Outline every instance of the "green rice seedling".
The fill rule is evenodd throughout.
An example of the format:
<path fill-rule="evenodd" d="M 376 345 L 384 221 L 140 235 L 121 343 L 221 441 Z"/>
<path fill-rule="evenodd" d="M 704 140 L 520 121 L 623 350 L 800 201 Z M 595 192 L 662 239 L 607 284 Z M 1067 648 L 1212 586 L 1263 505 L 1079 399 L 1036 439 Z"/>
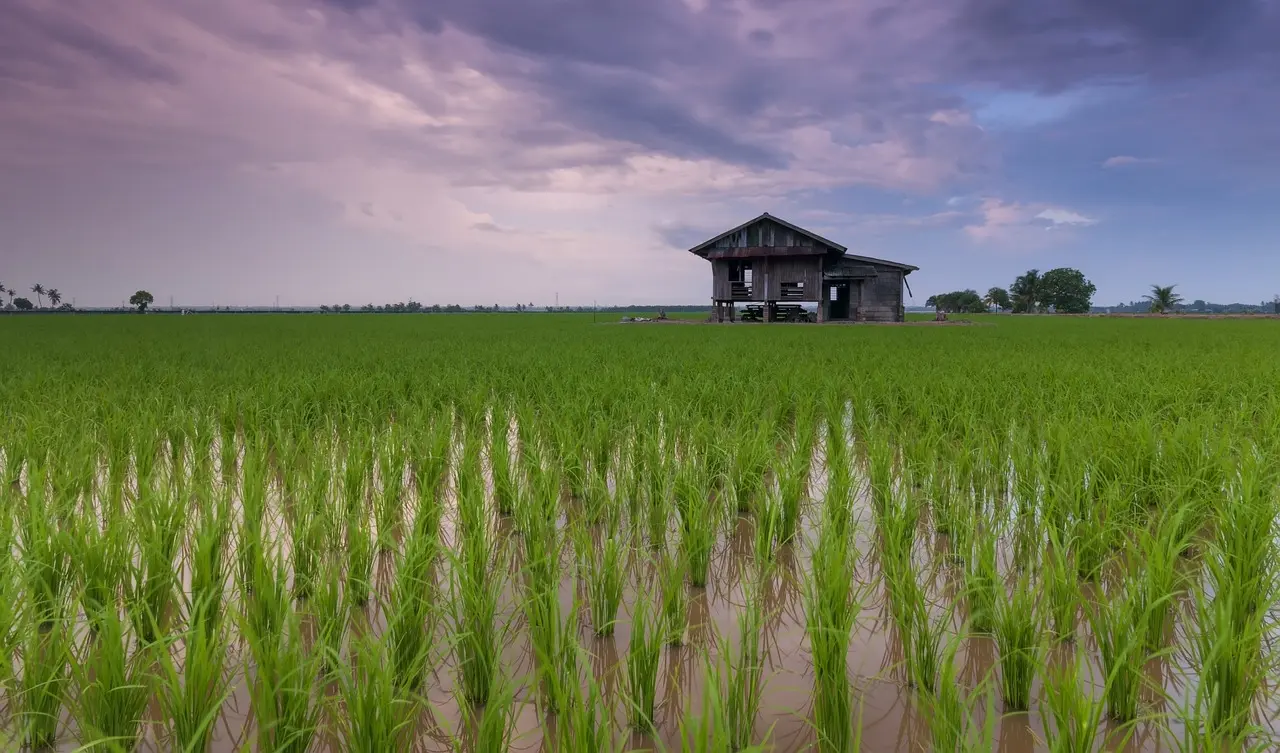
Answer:
<path fill-rule="evenodd" d="M 321 708 L 316 698 L 318 663 L 315 654 L 307 650 L 302 634 L 299 615 L 287 610 L 282 624 L 270 633 L 258 633 L 251 621 L 245 620 L 241 628 L 253 664 L 246 671 L 255 720 L 257 750 L 287 753 L 305 753 L 310 747 L 319 729 Z M 383 671 L 389 674 L 390 670 L 384 666 Z"/>
<path fill-rule="evenodd" d="M 1232 578 L 1232 568 L 1218 543 L 1211 548 L 1208 587 L 1193 589 L 1194 630 L 1192 637 L 1192 652 L 1197 675 L 1192 718 L 1207 739 L 1224 742 L 1242 740 L 1253 730 L 1254 705 L 1267 683 L 1269 661 L 1264 652 L 1269 620 L 1261 614 L 1248 608 L 1254 597 L 1241 592 L 1248 588 Z"/>
<path fill-rule="evenodd" d="M 616 616 L 621 603 L 624 584 L 628 566 L 626 544 L 617 535 L 606 535 L 599 544 L 594 544 L 586 528 L 579 528 L 575 535 L 579 577 L 586 584 L 588 605 L 593 628 L 597 636 L 613 635 Z"/>
<path fill-rule="evenodd" d="M 515 509 L 518 490 L 511 462 L 510 437 L 510 414 L 497 407 L 493 407 L 490 419 L 490 464 L 493 481 L 495 504 L 500 515 L 511 516 Z"/>
<path fill-rule="evenodd" d="M 684 563 L 682 552 L 678 549 L 669 549 L 660 558 L 658 568 L 658 579 L 661 592 L 661 619 L 668 645 L 677 646 L 683 645 L 688 630 L 689 608 L 689 597 L 686 582 L 687 567 Z"/>
<path fill-rule="evenodd" d="M 1182 553 L 1190 544 L 1191 530 L 1182 523 L 1182 518 L 1190 513 L 1186 508 L 1178 508 L 1158 520 L 1154 530 L 1140 529 L 1138 546 L 1142 559 L 1138 573 L 1142 581 L 1138 587 L 1143 610 L 1143 653 L 1149 655 L 1158 653 L 1164 646 L 1166 632 L 1179 579 L 1178 568 Z"/>
<path fill-rule="evenodd" d="M 70 533 L 58 525 L 58 516 L 47 498 L 47 487 L 45 472 L 37 466 L 29 471 L 25 508 L 17 513 L 20 528 L 19 561 L 24 571 L 25 590 L 28 605 L 41 625 L 48 627 L 61 618 L 67 607 L 73 572 Z"/>
<path fill-rule="evenodd" d="M 1071 642 L 1075 638 L 1076 618 L 1081 596 L 1076 569 L 1072 560 L 1072 555 L 1058 538 L 1057 532 L 1051 528 L 1048 532 L 1049 546 L 1045 554 L 1045 561 L 1040 570 L 1043 593 L 1043 602 L 1047 616 L 1048 627 L 1057 639 L 1064 642 Z"/>
<path fill-rule="evenodd" d="M 575 691 L 569 686 L 577 682 L 576 674 L 569 671 L 576 660 L 574 655 L 578 617 L 576 602 L 567 615 L 562 614 L 556 583 L 540 584 L 531 584 L 522 605 L 528 627 L 530 642 L 536 663 L 534 672 L 542 708 L 549 714 L 559 714 L 573 699 Z"/>
<path fill-rule="evenodd" d="M 645 458 L 646 533 L 650 547 L 656 549 L 666 544 L 669 522 L 671 515 L 671 476 L 669 463 L 662 449 L 660 436 L 646 436 L 642 450 Z"/>
<path fill-rule="evenodd" d="M 996 602 L 994 632 L 1000 671 L 1002 697 L 1006 711 L 1025 711 L 1029 708 L 1030 693 L 1037 666 L 1041 664 L 1040 648 L 1041 634 L 1040 615 L 1029 578 L 1025 576 L 1019 578 L 1009 598 Z"/>
<path fill-rule="evenodd" d="M 924 591 L 917 584 L 913 590 L 918 596 L 913 600 L 909 612 L 908 646 L 905 652 L 908 668 L 908 676 L 913 686 L 927 693 L 934 693 L 939 675 L 942 640 L 946 627 L 949 623 L 950 614 L 938 617 L 930 616 L 929 606 L 924 597 Z"/>
<path fill-rule="evenodd" d="M 188 753 L 207 753 L 212 739 L 214 727 L 231 689 L 225 666 L 227 649 L 226 633 L 212 616 L 202 623 L 194 623 L 182 636 L 182 652 L 180 664 L 170 651 L 161 651 L 160 704 L 169 723 L 173 749 Z M 209 605 L 192 604 L 192 614 L 212 615 L 212 609 Z"/>
<path fill-rule="evenodd" d="M 348 628 L 349 604 L 342 589 L 341 568 L 336 559 L 331 559 L 320 565 L 321 576 L 309 602 L 315 626 L 313 649 L 322 671 L 330 673 L 341 665 L 341 654 Z"/>
<path fill-rule="evenodd" d="M 1112 497 L 1105 497 L 1097 503 L 1089 505 L 1081 516 L 1075 520 L 1071 536 L 1078 574 L 1081 579 L 1091 582 L 1098 582 L 1107 560 L 1112 523 L 1106 515 L 1105 511 L 1109 503 L 1113 501 Z"/>
<path fill-rule="evenodd" d="M 328 496 L 331 483 L 328 457 L 322 457 L 312 470 L 310 478 L 288 521 L 290 532 L 290 555 L 293 573 L 293 592 L 295 597 L 301 600 L 308 598 L 316 584 L 317 570 L 324 554 L 326 534 L 325 529 L 326 521 L 322 513 L 328 505 Z"/>
<path fill-rule="evenodd" d="M 725 699 L 725 686 L 729 681 L 727 664 L 723 657 L 714 659 L 704 653 L 703 658 L 706 680 L 703 684 L 703 692 L 697 714 L 692 708 L 686 709 L 679 724 L 680 753 L 736 753 L 765 750 L 761 746 L 737 748 L 730 733 L 732 729 L 729 717 L 729 709 Z"/>
<path fill-rule="evenodd" d="M 847 753 L 856 749 L 852 691 L 847 676 L 847 657 L 850 638 L 861 607 L 861 601 L 855 589 L 853 565 L 849 558 L 847 541 L 829 534 L 825 530 L 813 552 L 806 592 L 807 629 L 814 668 L 813 720 L 818 736 L 818 748 L 821 753 Z"/>
<path fill-rule="evenodd" d="M 1084 688 L 1088 675 L 1087 656 L 1083 653 L 1078 653 L 1056 667 L 1047 668 L 1044 674 L 1041 707 L 1046 718 L 1044 725 L 1044 738 L 1050 753 L 1094 753 L 1098 730 L 1103 729 L 1106 719 L 1105 696 L 1095 698 Z M 1126 727 L 1122 740 L 1108 739 L 1108 745 L 1114 744 L 1122 750 L 1133 730 L 1131 725 Z"/>
<path fill-rule="evenodd" d="M 17 564 L 7 546 L 10 536 L 1 532 L 0 546 L 6 546 L 4 553 L 0 555 L 0 656 L 12 657 L 18 646 L 22 624 L 23 608 L 22 598 L 23 585 Z M 13 664 L 11 660 L 0 660 L 0 690 L 10 687 Z M 0 526 L 7 528 L 9 516 L 0 514 Z"/>
<path fill-rule="evenodd" d="M 225 550 L 229 526 L 224 497 L 222 504 L 216 504 L 203 514 L 198 521 L 193 532 L 189 562 L 191 572 L 187 619 L 189 628 L 204 630 L 207 638 L 212 638 L 222 624 L 226 571 Z"/>
<path fill-rule="evenodd" d="M 134 750 L 139 742 L 142 721 L 155 684 L 152 668 L 157 657 L 153 645 L 142 645 L 131 652 L 132 639 L 125 620 L 119 616 L 114 603 L 93 620 L 98 627 L 96 638 L 87 645 L 83 659 L 72 659 L 72 677 L 77 690 L 70 705 L 71 715 L 78 729 L 81 750 L 122 752 Z"/>
<path fill-rule="evenodd" d="M 500 602 L 504 581 L 501 575 L 506 571 L 500 549 L 495 547 L 491 535 L 484 525 L 476 525 L 462 535 L 461 548 L 453 560 L 450 602 L 452 611 L 454 650 L 457 660 L 458 680 L 464 696 L 469 702 L 482 705 L 487 702 L 501 653 L 504 635 L 500 624 Z"/>
<path fill-rule="evenodd" d="M 992 535 L 977 534 L 974 538 L 974 550 L 965 567 L 964 591 L 969 610 L 968 619 L 971 629 L 975 634 L 986 635 L 992 634 L 996 628 L 997 610 L 1000 600 L 1000 578 L 997 566 L 996 537 Z M 980 527 L 980 516 L 975 516 L 976 527 Z"/>
<path fill-rule="evenodd" d="M 287 572 L 276 552 L 268 552 L 259 547 L 257 551 L 257 561 L 254 565 L 250 581 L 240 595 L 244 618 L 250 631 L 259 636 L 277 635 L 287 616 L 292 610 L 287 587 Z"/>
<path fill-rule="evenodd" d="M 78 554 L 74 560 L 79 578 L 81 607 L 92 630 L 98 630 L 96 619 L 116 606 L 120 585 L 125 579 L 129 564 L 128 560 L 129 546 L 124 516 L 109 516 L 104 527 L 100 525 L 95 514 L 90 511 L 76 519 L 76 550 Z"/>
<path fill-rule="evenodd" d="M 362 510 L 347 516 L 345 523 L 346 533 L 347 563 L 345 579 L 346 597 L 356 608 L 362 608 L 369 602 L 373 589 L 373 576 L 375 545 L 368 520 Z"/>
<path fill-rule="evenodd" d="M 422 539 L 415 537 L 410 539 L 396 569 L 395 579 L 388 602 L 384 607 L 387 623 L 385 634 L 392 672 L 398 685 L 405 691 L 415 692 L 420 689 L 430 662 L 432 650 L 431 639 L 435 631 L 435 611 L 432 591 L 431 566 L 436 554 L 436 542 L 432 539 Z"/>
<path fill-rule="evenodd" d="M 335 705 L 328 716 L 336 721 L 336 732 L 342 750 L 354 753 L 375 753 L 408 749 L 419 705 L 412 695 L 406 693 L 396 678 L 385 643 L 369 632 L 354 636 L 351 643 L 352 659 L 350 666 L 343 665 L 337 675 L 339 692 L 333 699 L 342 705 Z"/>
<path fill-rule="evenodd" d="M 802 507 L 810 470 L 809 446 L 797 442 L 793 446 L 779 469 L 778 480 L 778 498 L 780 515 L 778 521 L 778 538 L 780 542 L 787 543 L 794 539 L 799 530 Z"/>
<path fill-rule="evenodd" d="M 705 483 L 697 483 L 695 487 L 703 491 L 693 493 L 682 521 L 682 535 L 680 547 L 688 569 L 689 581 L 694 587 L 703 588 L 707 586 L 710 565 L 720 521 L 719 513 L 721 508 L 710 499 Z"/>
<path fill-rule="evenodd" d="M 753 550 L 756 561 L 764 568 L 770 568 L 776 561 L 781 534 L 783 510 L 780 497 L 773 493 L 766 493 L 760 502 L 753 521 Z"/>
<path fill-rule="evenodd" d="M 868 474 L 873 507 L 878 513 L 890 504 L 893 491 L 894 448 L 884 437 L 877 437 L 868 442 Z"/>
<path fill-rule="evenodd" d="M 13 714 L 22 732 L 22 739 L 28 748 L 37 750 L 52 746 L 57 738 L 60 716 L 70 679 L 69 666 L 71 656 L 69 631 L 71 626 L 60 620 L 53 623 L 42 621 L 46 629 L 27 628 L 22 654 L 22 677 L 18 684 L 16 702 Z"/>
<path fill-rule="evenodd" d="M 732 751 L 746 750 L 752 743 L 755 723 L 761 705 L 763 690 L 763 638 L 764 616 L 761 604 L 761 586 L 753 577 L 744 581 L 744 607 L 737 612 L 738 644 L 736 652 L 724 651 L 717 663 L 722 676 L 714 682 L 723 682 L 726 729 Z"/>
<path fill-rule="evenodd" d="M 1106 678 L 1104 693 L 1109 717 L 1120 722 L 1131 722 L 1137 719 L 1140 694 L 1143 683 L 1143 671 L 1148 655 L 1143 649 L 1145 610 L 1138 584 L 1128 583 L 1119 594 L 1102 600 L 1094 606 L 1089 615 L 1091 627 L 1097 644 L 1100 662 Z"/>
<path fill-rule="evenodd" d="M 933 688 L 924 694 L 924 704 L 928 712 L 932 749 L 939 751 L 956 751 L 961 750 L 970 725 L 969 705 L 963 695 L 956 656 L 963 637 L 958 632 L 949 639 L 942 650 L 937 681 Z"/>
<path fill-rule="evenodd" d="M 454 738 L 454 750 L 461 753 L 505 753 L 511 749 L 515 736 L 518 707 L 516 700 L 517 685 L 499 667 L 498 675 L 494 680 L 489 702 L 482 708 L 463 703 L 459 704 L 467 716 L 468 738 Z"/>
<path fill-rule="evenodd" d="M 404 519 L 404 477 L 406 463 L 404 453 L 404 440 L 400 431 L 395 428 L 398 424 L 391 425 L 378 456 L 379 475 L 381 486 L 375 502 L 375 515 L 377 530 L 376 542 L 378 552 L 389 552 L 395 549 L 397 544 L 396 537 Z"/>
<path fill-rule="evenodd" d="M 638 729 L 649 730 L 654 728 L 654 715 L 656 703 L 658 671 L 664 637 L 659 619 L 655 619 L 647 597 L 641 596 L 635 604 L 631 618 L 631 635 L 626 659 L 627 683 L 631 722 Z"/>
<path fill-rule="evenodd" d="M 571 678 L 563 684 L 571 691 L 572 697 L 557 716 L 554 734 L 555 748 L 559 753 L 620 753 L 626 749 L 625 740 L 615 732 L 613 715 L 599 682 L 592 672 L 589 653 L 577 640 L 575 636 L 567 657 L 566 672 Z"/>
<path fill-rule="evenodd" d="M 732 485 L 737 511 L 741 513 L 749 512 L 753 509 L 755 501 L 764 491 L 763 481 L 768 466 L 769 450 L 769 437 L 762 432 L 757 431 L 743 438 L 737 446 L 733 455 L 732 468 Z M 796 493 L 793 499 L 798 507 L 800 487 L 792 488 L 780 477 L 783 495 L 790 491 Z M 788 468 L 783 475 L 787 476 L 792 468 Z"/>

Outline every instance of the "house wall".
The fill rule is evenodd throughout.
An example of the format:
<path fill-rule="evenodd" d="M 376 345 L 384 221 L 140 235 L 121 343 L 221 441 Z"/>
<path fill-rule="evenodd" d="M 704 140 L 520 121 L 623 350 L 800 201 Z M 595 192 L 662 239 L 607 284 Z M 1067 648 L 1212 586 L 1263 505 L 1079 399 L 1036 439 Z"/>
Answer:
<path fill-rule="evenodd" d="M 783 283 L 803 283 L 803 297 L 784 299 L 788 302 L 805 301 L 818 301 L 820 297 L 819 287 L 822 281 L 822 257 L 780 257 L 767 259 L 767 274 L 765 280 L 768 300 L 778 301 L 784 300 L 782 295 Z"/>
<path fill-rule="evenodd" d="M 861 302 L 862 316 L 865 321 L 893 322 L 902 321 L 904 317 L 903 304 L 903 278 L 901 270 L 876 265 L 877 277 L 866 281 L 862 287 L 864 296 Z"/>
<path fill-rule="evenodd" d="M 732 284 L 730 278 L 730 266 L 734 263 L 748 262 L 752 265 L 753 295 L 748 299 L 739 299 L 759 302 L 767 300 L 793 302 L 805 301 L 812 302 L 819 300 L 821 290 L 823 256 L 804 256 L 800 257 L 760 257 L 733 260 L 711 259 L 713 284 L 712 300 L 732 300 Z M 782 299 L 782 287 L 785 282 L 804 282 L 804 297 Z"/>

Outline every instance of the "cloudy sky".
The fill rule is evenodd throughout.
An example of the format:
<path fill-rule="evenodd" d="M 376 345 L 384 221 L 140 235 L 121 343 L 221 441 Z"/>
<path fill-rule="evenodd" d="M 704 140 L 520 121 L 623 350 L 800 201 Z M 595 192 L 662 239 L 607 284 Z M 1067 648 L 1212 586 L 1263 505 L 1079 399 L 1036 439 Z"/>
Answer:
<path fill-rule="evenodd" d="M 1261 301 L 1280 291 L 1280 0 L 448 0 L 4 0 L 0 5 L 0 283 L 23 290 L 40 281 L 85 305 L 116 304 L 140 287 L 187 304 L 424 302 L 497 303 L 704 302 L 710 293 L 709 268 L 684 249 L 766 210 L 861 252 L 912 263 L 916 305 L 933 292 L 1004 285 L 1027 267 L 1077 266 L 1097 284 L 1099 304 L 1138 299 L 1151 283 L 1176 284 L 1189 299 Z"/>

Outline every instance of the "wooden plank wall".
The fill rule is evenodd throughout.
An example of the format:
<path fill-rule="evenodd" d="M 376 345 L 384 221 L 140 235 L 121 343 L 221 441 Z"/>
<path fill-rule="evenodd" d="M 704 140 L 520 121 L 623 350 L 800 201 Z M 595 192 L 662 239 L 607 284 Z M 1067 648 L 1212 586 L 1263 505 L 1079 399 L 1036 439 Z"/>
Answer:
<path fill-rule="evenodd" d="M 866 321 L 892 322 L 902 320 L 902 275 L 900 270 L 877 265 L 878 276 L 864 284 L 865 298 L 862 302 L 862 312 Z"/>
<path fill-rule="evenodd" d="M 819 287 L 822 283 L 822 257 L 782 257 L 768 259 L 767 292 L 769 300 L 780 300 L 783 282 L 804 282 L 804 298 L 787 299 L 793 301 L 818 301 L 820 297 Z"/>

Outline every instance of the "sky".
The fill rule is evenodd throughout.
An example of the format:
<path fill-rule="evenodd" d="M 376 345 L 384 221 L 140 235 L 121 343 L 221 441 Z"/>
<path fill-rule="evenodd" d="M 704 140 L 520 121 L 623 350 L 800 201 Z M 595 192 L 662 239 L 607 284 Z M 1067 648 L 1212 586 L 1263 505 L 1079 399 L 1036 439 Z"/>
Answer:
<path fill-rule="evenodd" d="M 480 0 L 5 0 L 0 5 L 0 284 L 23 291 L 40 282 L 82 306 L 117 305 L 139 288 L 182 305 L 429 303 L 487 304 L 708 303 L 710 266 L 686 249 L 766 211 L 865 254 L 913 264 L 911 306 L 938 292 L 1006 285 L 1028 268 L 1076 267 L 1095 283 L 1100 306 L 1138 299 L 1154 284 L 1173 285 L 1189 300 L 1261 302 L 1280 288 L 1280 0 Z"/>

